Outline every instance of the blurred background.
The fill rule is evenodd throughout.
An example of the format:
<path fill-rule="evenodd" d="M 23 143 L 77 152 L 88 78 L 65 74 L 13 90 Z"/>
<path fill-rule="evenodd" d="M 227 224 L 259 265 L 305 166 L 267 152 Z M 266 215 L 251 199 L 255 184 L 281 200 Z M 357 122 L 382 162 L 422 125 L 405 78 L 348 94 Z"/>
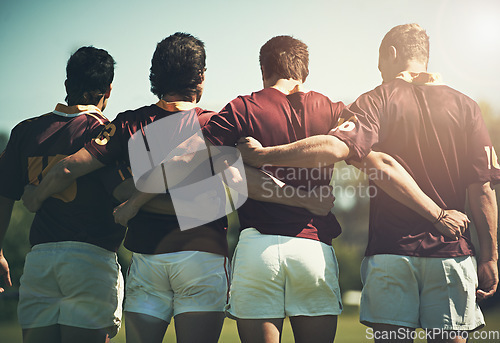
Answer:
<path fill-rule="evenodd" d="M 205 41 L 207 53 L 206 89 L 199 106 L 218 111 L 228 102 L 240 94 L 248 94 L 262 87 L 258 57 L 260 47 L 273 36 L 283 34 L 292 35 L 308 44 L 310 53 L 310 74 L 305 87 L 321 92 L 334 101 L 352 102 L 356 97 L 382 83 L 377 67 L 379 43 L 387 31 L 397 25 L 416 21 L 427 30 L 431 40 L 429 71 L 441 73 L 445 83 L 471 97 L 479 103 L 496 151 L 500 151 L 500 2 L 496 0 L 419 0 L 336 1 L 332 0 L 284 1 L 164 1 L 135 2 L 90 0 L 77 2 L 56 0 L 37 1 L 18 0 L 0 2 L 0 101 L 2 108 L 0 119 L 0 152 L 4 149 L 12 128 L 22 120 L 50 112 L 58 102 L 64 102 L 65 65 L 70 54 L 83 45 L 91 45 L 108 50 L 117 62 L 111 98 L 104 114 L 111 120 L 120 112 L 158 101 L 149 91 L 149 75 L 150 59 L 158 41 L 179 30 L 190 33 Z M 357 323 L 356 291 L 361 289 L 359 269 L 367 239 L 369 198 L 358 194 L 366 191 L 366 177 L 340 162 L 335 173 L 336 201 L 334 211 L 343 227 L 343 234 L 333 242 L 340 265 L 340 283 L 343 294 L 347 293 L 345 319 L 341 317 L 337 342 L 362 342 L 365 327 Z M 3 247 L 5 255 L 9 262 L 14 286 L 0 296 L 0 342 L 16 342 L 20 341 L 20 330 L 16 323 L 17 293 L 25 255 L 29 251 L 28 234 L 32 216 L 17 202 Z M 500 294 L 481 304 L 487 316 L 489 330 L 500 330 Z M 236 337 L 232 322 L 225 327 L 221 341 L 232 342 Z M 130 253 L 122 248 L 119 254 L 123 270 L 127 269 Z M 231 231 L 231 243 L 236 244 L 237 231 Z M 288 328 L 283 341 L 291 339 Z M 120 335 L 115 341 L 124 341 Z"/>

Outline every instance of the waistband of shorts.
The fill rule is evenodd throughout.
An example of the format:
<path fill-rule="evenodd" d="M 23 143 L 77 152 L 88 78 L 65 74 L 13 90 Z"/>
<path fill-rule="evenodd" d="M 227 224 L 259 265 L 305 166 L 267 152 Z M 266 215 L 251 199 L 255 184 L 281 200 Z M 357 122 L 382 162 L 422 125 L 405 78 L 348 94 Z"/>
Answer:
<path fill-rule="evenodd" d="M 376 254 L 372 255 L 364 256 L 363 259 L 367 259 L 378 256 L 382 258 L 397 259 L 402 259 L 400 258 L 406 259 L 409 261 L 440 260 L 443 261 L 448 260 L 454 260 L 458 262 L 468 260 L 466 259 L 471 259 L 473 263 L 477 264 L 475 255 L 468 255 L 448 257 L 437 257 L 417 256 L 413 256 L 397 254 Z"/>
<path fill-rule="evenodd" d="M 228 257 L 218 254 L 209 252 L 193 250 L 187 250 L 185 251 L 181 251 L 168 253 L 156 254 L 149 254 L 133 253 L 133 257 L 141 259 L 145 259 L 151 262 L 156 263 L 169 263 L 174 262 L 178 263 L 185 259 L 188 259 L 195 255 L 203 255 L 215 259 L 219 259 L 222 261 Z"/>
<path fill-rule="evenodd" d="M 34 245 L 31 250 L 33 252 L 43 252 L 50 251 L 52 252 L 57 251 L 80 251 L 95 254 L 104 257 L 115 257 L 116 253 L 105 249 L 100 247 L 93 244 L 83 242 L 73 241 L 63 241 L 59 242 L 54 242 L 42 243 Z"/>
<path fill-rule="evenodd" d="M 333 249 L 332 245 L 330 245 L 321 241 L 311 239 L 302 237 L 298 237 L 281 235 L 268 234 L 264 234 L 258 231 L 258 229 L 251 227 L 247 227 L 249 228 L 242 229 L 240 233 L 240 239 L 244 237 L 260 237 L 258 236 L 267 237 L 274 237 L 278 239 L 278 241 L 280 241 L 284 239 L 297 240 L 304 240 L 308 242 L 315 242 L 325 247 L 327 247 Z"/>

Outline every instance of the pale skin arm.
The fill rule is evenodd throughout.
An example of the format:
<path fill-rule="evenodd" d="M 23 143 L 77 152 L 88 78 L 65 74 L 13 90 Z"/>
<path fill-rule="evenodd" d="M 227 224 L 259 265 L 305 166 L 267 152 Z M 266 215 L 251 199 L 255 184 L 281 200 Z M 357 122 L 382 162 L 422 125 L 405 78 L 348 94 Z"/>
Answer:
<path fill-rule="evenodd" d="M 258 141 L 251 137 L 240 138 L 238 147 L 246 164 L 258 168 L 264 165 L 299 167 L 310 168 L 327 166 L 346 159 L 349 155 L 350 151 L 346 144 L 334 136 L 328 135 L 313 136 L 291 143 L 277 146 L 267 147 L 263 147 Z"/>
<path fill-rule="evenodd" d="M 276 182 L 273 177 L 255 168 L 245 165 L 245 171 L 247 179 L 248 189 L 248 197 L 259 201 L 268 202 L 303 208 L 316 215 L 327 215 L 333 207 L 335 198 L 332 193 L 332 186 L 323 186 L 315 192 L 311 192 L 285 184 L 281 185 Z"/>
<path fill-rule="evenodd" d="M 272 177 L 265 173 L 249 166 L 245 166 L 246 179 L 248 187 L 248 196 L 253 199 L 266 202 L 270 202 L 304 208 L 317 215 L 327 215 L 333 206 L 334 197 L 331 192 L 331 187 L 326 186 L 315 193 L 302 190 L 290 191 L 290 186 L 286 185 L 282 187 L 275 182 Z M 125 225 L 132 218 L 133 218 L 144 205 L 152 200 L 158 194 L 150 193 L 143 193 L 137 190 L 129 199 L 117 207 L 114 212 L 116 222 Z M 173 173 L 174 179 L 167 180 L 169 185 L 174 185 L 179 183 L 186 175 L 184 171 L 183 164 L 192 163 L 191 168 L 195 165 L 199 165 L 202 161 L 204 154 L 193 153 L 174 158 L 173 163 L 169 168 L 169 176 Z M 179 146 L 188 146 L 192 149 L 203 144 L 209 148 L 214 147 L 210 142 L 204 140 L 196 134 Z M 177 168 L 177 172 L 172 172 L 173 168 Z M 211 149 L 212 153 L 215 149 Z"/>
<path fill-rule="evenodd" d="M 333 206 L 334 197 L 330 186 L 325 186 L 315 193 L 297 189 L 291 190 L 292 186 L 287 185 L 281 186 L 276 183 L 271 176 L 257 169 L 251 167 L 245 166 L 246 179 L 248 187 L 248 197 L 256 200 L 275 203 L 304 208 L 316 215 L 327 215 Z M 129 220 L 135 216 L 141 208 L 146 211 L 155 213 L 176 214 L 173 208 L 173 204 L 171 199 L 162 199 L 164 196 L 152 193 L 145 193 L 135 190 L 128 200 L 116 207 L 114 211 L 115 221 L 121 225 L 126 226 Z M 190 206 L 181 206 L 178 208 L 186 208 Z"/>
<path fill-rule="evenodd" d="M 426 219 L 434 223 L 441 213 L 441 208 L 430 198 L 423 192 L 415 181 L 407 171 L 393 158 L 389 155 L 384 153 L 372 151 L 360 162 L 350 162 L 356 167 L 371 176 L 374 183 L 390 196 L 399 202 L 413 210 Z M 445 216 L 439 221 L 434 224 L 435 228 L 443 235 L 456 240 L 463 234 L 468 225 L 469 220 L 464 213 L 454 210 L 445 210 Z M 374 170 L 378 171 L 375 173 L 371 172 Z"/>
<path fill-rule="evenodd" d="M 153 194 L 154 196 L 141 207 L 136 210 L 134 206 L 126 205 L 129 199 L 136 193 L 140 195 L 146 195 L 145 193 L 141 193 L 136 189 L 132 179 L 127 179 L 114 189 L 113 194 L 115 198 L 123 203 L 116 207 L 113 212 L 115 218 L 115 222 L 127 227 L 128 221 L 136 215 L 139 209 L 146 212 L 158 214 L 173 215 L 177 215 L 196 218 L 202 220 L 211 221 L 215 219 L 214 214 L 217 210 L 219 203 L 213 194 L 203 194 L 194 199 L 195 203 L 181 203 L 181 200 L 177 200 L 177 211 L 174 207 L 173 201 L 170 196 L 163 194 Z M 130 217 L 129 212 L 134 209 L 135 215 Z M 197 211 L 187 210 L 196 207 Z M 210 199 L 210 201 L 205 200 Z"/>
<path fill-rule="evenodd" d="M 489 182 L 484 183 L 474 183 L 467 187 L 470 211 L 476 228 L 480 249 L 480 254 L 477 267 L 479 286 L 476 292 L 477 299 L 482 300 L 491 296 L 496 292 L 499 280 L 498 271 L 498 250 L 497 241 L 498 219 L 498 209 L 495 192 Z"/>
<path fill-rule="evenodd" d="M 10 199 L 0 196 L 0 247 L 2 247 L 5 236 L 9 225 L 14 203 L 14 200 Z M 8 263 L 3 254 L 3 250 L 0 248 L 0 276 L 3 280 L 4 287 L 11 287 L 12 285 L 9 267 Z M 0 293 L 4 292 L 4 288 L 0 287 Z"/>
<path fill-rule="evenodd" d="M 175 215 L 175 210 L 171 198 L 165 195 L 158 195 L 148 202 L 142 207 L 142 210 L 152 213 L 160 214 Z M 137 190 L 134 184 L 133 179 L 129 178 L 116 187 L 113 191 L 113 197 L 122 203 L 128 200 Z"/>
<path fill-rule="evenodd" d="M 255 166 L 261 166 L 267 164 L 273 165 L 310 168 L 326 166 L 347 158 L 350 152 L 346 144 L 334 136 L 325 135 L 309 137 L 289 144 L 271 147 L 264 147 L 254 138 L 248 137 L 241 139 L 238 147 L 245 162 Z M 362 169 L 375 168 L 382 174 L 390 176 L 377 180 L 373 180 L 377 185 L 388 194 L 432 222 L 436 221 L 442 211 L 419 187 L 413 179 L 400 164 L 387 154 L 372 152 L 357 166 Z M 441 234 L 456 240 L 465 230 L 469 221 L 463 213 L 453 210 L 448 210 L 445 217 L 434 225 Z"/>
<path fill-rule="evenodd" d="M 25 206 L 30 212 L 36 212 L 47 198 L 66 189 L 79 177 L 87 174 L 104 166 L 104 164 L 99 161 L 84 148 L 74 154 L 63 159 L 52 168 L 48 172 L 37 187 L 26 187 L 22 199 Z"/>

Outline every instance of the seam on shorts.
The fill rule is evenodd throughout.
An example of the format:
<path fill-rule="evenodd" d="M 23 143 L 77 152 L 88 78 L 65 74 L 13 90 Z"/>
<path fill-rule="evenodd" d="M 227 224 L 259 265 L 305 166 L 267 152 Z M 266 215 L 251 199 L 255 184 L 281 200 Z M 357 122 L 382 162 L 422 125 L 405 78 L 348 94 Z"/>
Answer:
<path fill-rule="evenodd" d="M 226 305 L 229 304 L 230 290 L 230 278 L 227 266 L 228 262 L 229 264 L 229 259 L 226 257 L 224 257 L 224 270 L 226 278 Z"/>
<path fill-rule="evenodd" d="M 311 317 L 324 316 L 329 316 L 327 315 L 335 316 L 339 316 L 342 312 L 342 308 L 339 308 L 341 309 L 337 311 L 333 311 L 315 312 L 314 314 L 308 313 L 293 313 L 293 314 L 288 312 L 287 311 L 286 316 L 290 317 L 301 316 Z"/>
<path fill-rule="evenodd" d="M 172 322 L 171 321 L 172 316 L 171 315 L 169 319 L 165 319 L 163 314 L 161 314 L 155 311 L 149 311 L 130 309 L 126 309 L 122 312 L 129 312 L 147 315 L 151 316 L 164 321 L 168 323 Z"/>
<path fill-rule="evenodd" d="M 374 324 L 386 324 L 398 326 L 402 326 L 412 328 L 419 328 L 419 325 L 417 324 L 400 321 L 388 320 L 373 321 L 360 319 L 360 323 L 364 325 L 369 327 L 373 327 Z"/>
<path fill-rule="evenodd" d="M 227 313 L 229 318 L 234 319 L 267 319 L 272 318 L 272 319 L 276 318 L 283 319 L 286 317 L 286 314 L 280 315 L 265 315 L 245 316 L 237 316 L 233 311 L 232 313 L 231 309 L 229 309 L 225 312 Z"/>
<path fill-rule="evenodd" d="M 119 328 L 122 326 L 113 322 L 111 325 L 94 327 L 94 326 L 83 325 L 75 326 L 75 324 L 73 323 L 66 323 L 63 321 L 58 321 L 58 323 L 57 324 L 69 326 L 72 326 L 85 329 L 94 330 L 105 329 L 114 327 Z"/>
<path fill-rule="evenodd" d="M 185 308 L 183 307 L 182 311 L 176 312 L 174 308 L 173 317 L 174 317 L 180 314 L 186 313 L 197 312 L 216 312 L 225 313 L 224 306 L 222 309 L 208 308 L 201 308 L 198 306 L 186 306 Z"/>

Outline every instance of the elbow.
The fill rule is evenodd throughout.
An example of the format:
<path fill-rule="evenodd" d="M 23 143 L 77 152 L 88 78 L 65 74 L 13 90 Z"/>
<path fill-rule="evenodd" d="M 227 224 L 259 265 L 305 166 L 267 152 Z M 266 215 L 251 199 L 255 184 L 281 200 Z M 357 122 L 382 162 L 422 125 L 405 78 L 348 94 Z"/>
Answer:
<path fill-rule="evenodd" d="M 475 196 L 481 196 L 489 198 L 496 198 L 495 190 L 493 188 L 492 184 L 489 182 L 480 182 L 478 183 L 474 183 L 469 185 L 467 189 L 469 194 Z"/>
<path fill-rule="evenodd" d="M 325 150 L 325 155 L 319 157 L 318 165 L 322 163 L 327 166 L 346 159 L 349 155 L 349 148 L 344 142 L 337 138 L 333 136 L 326 136 L 324 146 L 328 147 Z"/>
<path fill-rule="evenodd" d="M 50 179 L 57 180 L 58 183 L 68 184 L 74 181 L 77 177 L 74 172 L 66 162 L 64 158 L 63 160 L 58 163 L 51 169 L 49 171 L 45 177 L 43 178 L 46 179 Z"/>
<path fill-rule="evenodd" d="M 54 168 L 54 178 L 57 178 L 58 180 L 65 181 L 72 181 L 77 178 L 74 175 L 74 174 L 70 168 L 61 163 L 61 165 L 56 168 Z"/>

